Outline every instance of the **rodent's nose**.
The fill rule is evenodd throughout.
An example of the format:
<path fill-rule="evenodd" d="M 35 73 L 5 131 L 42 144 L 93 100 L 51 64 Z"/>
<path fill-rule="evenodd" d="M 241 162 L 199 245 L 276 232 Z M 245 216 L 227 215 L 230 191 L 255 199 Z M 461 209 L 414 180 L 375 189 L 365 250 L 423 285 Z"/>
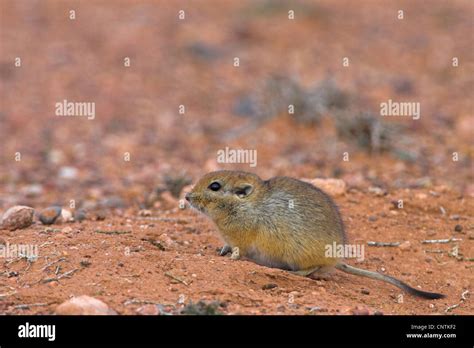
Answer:
<path fill-rule="evenodd" d="M 190 193 L 186 193 L 185 198 L 189 203 L 190 200 Z"/>

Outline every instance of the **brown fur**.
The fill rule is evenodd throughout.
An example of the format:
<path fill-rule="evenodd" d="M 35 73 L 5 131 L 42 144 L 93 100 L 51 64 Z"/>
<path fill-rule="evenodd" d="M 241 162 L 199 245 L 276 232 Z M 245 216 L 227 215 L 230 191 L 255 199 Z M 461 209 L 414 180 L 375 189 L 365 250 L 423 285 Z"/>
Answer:
<path fill-rule="evenodd" d="M 346 243 L 344 228 L 337 206 L 326 193 L 308 183 L 288 177 L 277 177 L 264 181 L 254 174 L 237 171 L 217 171 L 204 175 L 186 197 L 192 206 L 209 216 L 216 224 L 229 249 L 237 247 L 240 255 L 262 265 L 289 270 L 301 275 L 315 275 L 336 268 L 347 273 L 384 281 L 394 285 L 416 296 L 431 299 L 444 298 L 442 294 L 426 292 L 413 288 L 397 279 L 386 275 L 350 266 L 335 258 L 326 256 L 325 252 L 326 246 L 335 243 L 339 245 Z M 215 191 L 210 188 L 211 183 L 218 183 L 220 187 Z"/>
<path fill-rule="evenodd" d="M 254 174 L 234 171 L 220 171 L 207 174 L 196 184 L 188 197 L 192 205 L 209 216 L 217 225 L 226 243 L 232 247 L 238 247 L 241 255 L 263 265 L 296 271 L 337 264 L 337 259 L 325 257 L 325 246 L 334 242 L 341 244 L 345 242 L 344 228 L 336 206 L 328 195 L 310 184 L 288 177 L 277 177 L 264 181 Z M 241 188 L 252 185 L 252 192 L 243 198 L 234 193 Z M 207 186 L 216 181 L 223 186 L 218 192 L 210 191 Z"/>

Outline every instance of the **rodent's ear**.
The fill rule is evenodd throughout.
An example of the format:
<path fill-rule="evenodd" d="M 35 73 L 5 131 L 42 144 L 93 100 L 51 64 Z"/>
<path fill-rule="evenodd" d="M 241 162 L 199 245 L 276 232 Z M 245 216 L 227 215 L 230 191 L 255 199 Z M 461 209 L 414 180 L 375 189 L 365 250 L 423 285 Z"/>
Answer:
<path fill-rule="evenodd" d="M 234 192 L 239 198 L 243 198 L 249 196 L 253 191 L 254 186 L 248 183 L 244 183 L 246 184 L 241 184 L 236 187 L 234 191 Z"/>

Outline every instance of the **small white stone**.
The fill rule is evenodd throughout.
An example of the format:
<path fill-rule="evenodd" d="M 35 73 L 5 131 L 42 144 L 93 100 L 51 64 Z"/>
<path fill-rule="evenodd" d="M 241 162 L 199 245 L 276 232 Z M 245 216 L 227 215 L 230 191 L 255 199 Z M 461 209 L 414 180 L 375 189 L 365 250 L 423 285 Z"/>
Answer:
<path fill-rule="evenodd" d="M 55 313 L 59 315 L 116 315 L 117 313 L 113 310 L 108 307 L 105 303 L 99 300 L 89 296 L 83 295 L 84 296 L 75 297 L 69 300 L 62 303 L 56 308 Z"/>
<path fill-rule="evenodd" d="M 73 216 L 71 212 L 72 211 L 70 211 L 66 209 L 62 209 L 61 212 L 61 217 L 63 222 L 73 222 L 74 220 Z"/>
<path fill-rule="evenodd" d="M 61 167 L 58 174 L 59 178 L 63 179 L 70 180 L 76 179 L 78 175 L 78 172 L 77 168 L 68 166 L 63 166 L 65 167 Z"/>

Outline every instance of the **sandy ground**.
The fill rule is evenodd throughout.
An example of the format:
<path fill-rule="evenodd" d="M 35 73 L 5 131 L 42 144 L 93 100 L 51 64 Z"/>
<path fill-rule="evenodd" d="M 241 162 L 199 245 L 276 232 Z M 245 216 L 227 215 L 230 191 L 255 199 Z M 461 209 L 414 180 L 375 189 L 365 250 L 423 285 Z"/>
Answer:
<path fill-rule="evenodd" d="M 368 241 L 409 242 L 409 248 L 385 247 L 366 247 L 366 259 L 357 266 L 385 272 L 423 289 L 445 293 L 447 298 L 439 300 L 422 300 L 405 295 L 400 300 L 401 291 L 388 285 L 336 272 L 327 280 L 315 280 L 299 277 L 281 270 L 265 268 L 247 261 L 235 261 L 218 255 L 216 250 L 221 244 L 215 227 L 204 218 L 189 210 L 164 212 L 150 217 L 141 217 L 131 211 L 122 212 L 123 216 L 111 216 L 100 222 L 73 223 L 52 228 L 39 225 L 23 230 L 3 234 L 9 243 L 25 243 L 41 245 L 41 257 L 31 264 L 25 259 L 5 264 L 3 268 L 6 273 L 2 292 L 16 292 L 3 299 L 1 310 L 7 313 L 53 313 L 56 306 L 70 296 L 89 295 L 102 300 L 119 313 L 134 314 L 138 308 L 149 302 L 163 304 L 172 313 L 191 301 L 219 302 L 223 313 L 260 314 L 338 314 L 365 313 L 404 314 L 442 314 L 452 305 L 461 304 L 447 313 L 464 314 L 472 313 L 472 302 L 461 300 L 461 294 L 472 286 L 472 264 L 462 258 L 473 254 L 472 233 L 453 233 L 455 225 L 472 226 L 473 220 L 465 216 L 473 209 L 473 204 L 453 193 L 445 192 L 438 199 L 419 189 L 416 194 L 426 193 L 422 199 L 414 199 L 403 212 L 390 209 L 392 197 L 410 197 L 413 192 L 397 192 L 378 199 L 357 190 L 338 200 L 345 212 L 350 238 L 360 244 Z M 421 240 L 444 239 L 452 237 L 463 239 L 459 242 L 446 244 L 422 244 Z M 453 221 L 439 212 L 440 206 L 461 216 L 460 221 Z M 71 276 L 59 280 L 47 281 L 73 270 L 77 270 Z M 449 255 L 456 244 L 459 248 L 458 258 Z M 14 306 L 30 304 L 29 309 L 19 309 Z M 368 221 L 367 216 L 377 216 L 376 221 Z M 100 231 L 123 233 L 107 235 Z M 360 202 L 371 202 L 365 206 Z M 56 266 L 60 267 L 56 276 Z"/>
<path fill-rule="evenodd" d="M 56 306 L 73 296 L 88 295 L 101 300 L 120 314 L 155 313 L 159 303 L 162 313 L 178 313 L 192 302 L 214 303 L 220 313 L 236 314 L 474 314 L 472 298 L 474 243 L 473 125 L 472 90 L 473 82 L 472 17 L 474 6 L 471 1 L 432 2 L 428 8 L 422 0 L 390 4 L 373 1 L 303 1 L 290 6 L 289 2 L 215 1 L 189 2 L 186 6 L 170 2 L 126 1 L 109 2 L 1 1 L 1 8 L 0 213 L 19 203 L 33 207 L 38 212 L 51 205 L 88 212 L 85 221 L 46 226 L 37 221 L 31 227 L 14 231 L 0 230 L 0 243 L 39 245 L 39 259 L 13 258 L 0 261 L 0 314 L 53 314 Z M 448 295 L 442 300 L 416 299 L 387 284 L 336 272 L 326 280 L 311 280 L 244 261 L 217 256 L 222 242 L 213 223 L 189 208 L 180 209 L 169 191 L 181 177 L 192 183 L 205 173 L 219 168 L 251 170 L 265 179 L 279 174 L 302 178 L 336 178 L 346 181 L 347 192 L 334 198 L 341 209 L 350 240 L 365 246 L 365 261 L 348 263 L 392 275 L 418 288 Z M 422 119 L 391 119 L 386 122 L 405 126 L 393 142 L 404 151 L 372 152 L 339 135 L 329 109 L 316 124 L 299 123 L 284 112 L 258 123 L 233 111 L 243 95 L 252 94 L 272 75 L 295 76 L 305 89 L 330 77 L 361 106 L 377 113 L 380 102 L 389 99 L 421 102 Z M 96 119 L 55 116 L 55 103 L 64 99 L 96 102 Z M 216 163 L 216 151 L 226 147 L 258 150 L 258 167 Z M 401 243 L 396 247 L 369 247 L 368 241 Z M 177 22 L 180 5 L 186 8 L 186 21 Z M 423 240 L 452 239 L 449 243 L 422 244 Z M 296 21 L 287 20 L 288 7 L 295 8 Z M 72 7 L 78 12 L 75 22 L 66 17 Z M 341 67 L 342 57 L 350 57 L 350 67 Z M 405 20 L 396 19 L 398 9 L 405 9 Z M 124 68 L 123 57 L 131 57 L 132 67 Z M 15 68 L 12 63 L 20 55 L 22 68 Z M 459 57 L 460 66 L 453 68 L 452 57 Z M 240 57 L 240 68 L 233 67 L 233 58 Z M 350 161 L 342 161 L 343 152 L 350 153 Z M 387 193 L 379 195 L 371 187 L 378 187 Z M 186 114 L 179 114 L 179 105 L 185 105 Z M 403 210 L 393 204 L 402 198 Z"/>

